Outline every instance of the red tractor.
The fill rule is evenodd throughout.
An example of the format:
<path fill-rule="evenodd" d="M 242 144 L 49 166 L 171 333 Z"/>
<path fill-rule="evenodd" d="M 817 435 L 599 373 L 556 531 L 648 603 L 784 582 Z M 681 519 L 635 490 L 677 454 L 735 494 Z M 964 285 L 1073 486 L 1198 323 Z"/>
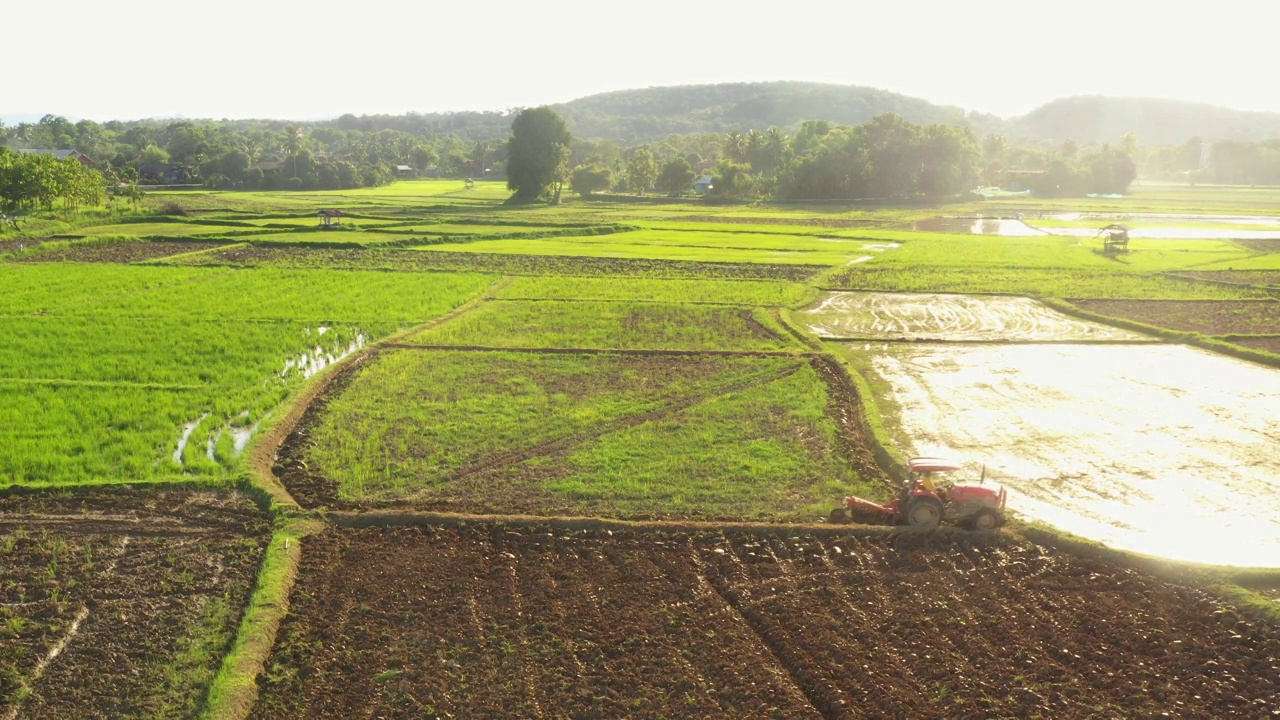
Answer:
<path fill-rule="evenodd" d="M 960 469 L 960 464 L 935 457 L 916 457 L 908 460 L 908 475 L 898 496 L 886 506 L 856 497 L 845 497 L 843 506 L 832 511 L 830 518 L 833 523 L 860 522 L 864 523 L 932 527 L 945 520 L 973 530 L 990 530 L 1003 523 L 1006 494 L 1004 487 L 996 489 L 985 487 L 985 467 L 982 480 L 978 485 L 947 484 L 933 476 Z"/>

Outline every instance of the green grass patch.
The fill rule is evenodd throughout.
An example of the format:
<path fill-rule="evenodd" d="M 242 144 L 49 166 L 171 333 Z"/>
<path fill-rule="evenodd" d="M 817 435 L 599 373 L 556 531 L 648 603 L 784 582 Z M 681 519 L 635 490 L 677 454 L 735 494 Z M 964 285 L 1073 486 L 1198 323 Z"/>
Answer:
<path fill-rule="evenodd" d="M 498 293 L 498 297 L 504 299 L 590 300 L 640 300 L 656 302 L 716 303 L 758 306 L 780 306 L 797 307 L 812 302 L 818 292 L 807 284 L 757 281 L 636 279 L 630 278 L 583 278 L 559 277 L 537 278 L 515 278 Z"/>
<path fill-rule="evenodd" d="M 410 337 L 407 341 L 428 345 L 455 345 L 501 347 L 699 350 L 781 350 L 798 347 L 790 339 L 768 325 L 771 320 L 763 313 L 743 308 L 655 303 L 588 301 L 580 302 L 544 301 L 494 301 L 477 310 Z"/>
<path fill-rule="evenodd" d="M 836 289 L 925 292 L 1002 293 L 1041 297 L 1082 297 L 1120 299 L 1132 298 L 1187 299 L 1243 299 L 1268 297 L 1264 290 L 1246 287 L 1233 287 L 1153 275 L 1118 272 L 1101 272 L 1052 268 L 1018 268 L 896 267 L 892 268 L 857 266 L 834 271 L 816 281 L 820 286 Z"/>
<path fill-rule="evenodd" d="M 620 516 L 668 515 L 763 519 L 781 516 L 815 521 L 826 516 L 834 500 L 867 488 L 837 451 L 836 424 L 826 415 L 827 389 L 814 371 L 806 365 L 793 374 L 712 398 L 678 413 L 611 433 L 563 459 L 546 486 L 553 495 L 564 497 L 587 513 Z"/>
<path fill-rule="evenodd" d="M 555 255 L 606 258 L 633 258 L 738 263 L 762 263 L 832 265 L 848 262 L 855 255 L 850 252 L 832 251 L 802 251 L 711 247 L 692 245 L 635 244 L 628 242 L 636 233 L 604 238 L 568 238 L 521 240 L 490 240 L 451 245 L 446 244 L 423 246 L 414 249 L 449 252 Z"/>
<path fill-rule="evenodd" d="M 680 357 L 402 351 L 383 355 L 330 403 L 312 438 L 311 463 L 323 476 L 336 482 L 345 501 L 409 499 L 463 509 L 584 512 L 625 515 L 789 516 L 813 511 L 856 485 L 856 475 L 836 451 L 835 425 L 825 414 L 827 389 L 805 360 L 786 358 Z"/>
<path fill-rule="evenodd" d="M 316 369 L 364 343 L 447 312 L 492 283 L 487 276 L 434 274 L 427 280 L 407 274 L 261 270 L 237 271 L 91 265 L 2 265 L 0 277 L 0 330 L 9 341 L 0 348 L 0 484 L 48 485 L 148 481 L 176 477 L 226 477 L 238 471 L 243 446 L 254 426 Z"/>

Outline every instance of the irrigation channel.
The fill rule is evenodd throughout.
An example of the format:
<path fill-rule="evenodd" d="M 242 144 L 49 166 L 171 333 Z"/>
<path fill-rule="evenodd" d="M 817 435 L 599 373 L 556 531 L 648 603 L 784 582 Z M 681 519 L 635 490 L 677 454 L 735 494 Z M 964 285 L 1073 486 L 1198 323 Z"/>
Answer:
<path fill-rule="evenodd" d="M 989 479 L 1008 486 L 1010 507 L 1022 515 L 1113 546 L 1160 557 L 1222 565 L 1280 568 L 1280 371 L 1186 346 L 1134 340 L 1139 336 L 1069 318 L 1030 301 L 951 295 L 830 293 L 801 315 L 818 335 L 845 341 L 831 344 L 861 364 L 888 389 L 880 399 L 890 433 L 906 454 L 945 454 L 966 460 L 975 480 L 985 463 Z"/>

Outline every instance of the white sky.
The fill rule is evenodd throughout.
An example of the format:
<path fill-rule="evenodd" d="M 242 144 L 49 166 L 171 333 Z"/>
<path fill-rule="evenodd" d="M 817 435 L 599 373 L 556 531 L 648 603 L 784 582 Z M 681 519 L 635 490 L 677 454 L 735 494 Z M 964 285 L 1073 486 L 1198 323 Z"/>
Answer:
<path fill-rule="evenodd" d="M 1128 95 L 1199 100 L 1241 109 L 1280 111 L 1280 91 L 1274 78 L 1280 5 L 1270 0 L 1165 1 L 1135 0 L 978 0 L 973 2 L 900 0 L 771 3 L 647 0 L 621 3 L 604 0 L 348 1 L 220 0 L 212 2 L 66 0 L 58 3 L 13 2 L 0 13 L 0 116 L 49 113 L 103 120 L 160 116 L 315 119 L 352 114 L 504 109 L 558 102 L 608 90 L 713 82 L 801 80 L 870 86 L 998 115 L 1019 115 L 1055 98 L 1083 94 Z"/>

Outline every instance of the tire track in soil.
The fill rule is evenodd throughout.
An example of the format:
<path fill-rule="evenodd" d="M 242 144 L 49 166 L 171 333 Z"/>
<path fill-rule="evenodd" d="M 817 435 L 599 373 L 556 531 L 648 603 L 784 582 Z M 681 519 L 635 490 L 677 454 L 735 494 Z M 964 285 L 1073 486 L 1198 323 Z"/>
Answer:
<path fill-rule="evenodd" d="M 515 618 L 525 618 L 524 600 L 520 590 L 519 563 L 518 557 L 512 553 L 504 553 L 503 557 L 509 561 L 506 570 L 509 574 L 510 584 L 508 590 Z M 546 713 L 539 699 L 539 690 L 534 680 L 535 674 L 531 670 L 525 652 L 518 655 L 521 668 L 520 676 L 534 711 L 533 718 L 546 718 Z M 523 648 L 531 645 L 525 623 L 518 623 L 516 627 L 516 639 Z"/>
<path fill-rule="evenodd" d="M 590 430 L 548 440 L 532 446 L 489 457 L 483 461 L 444 478 L 441 483 L 450 484 L 492 469 L 517 465 L 537 457 L 563 455 L 570 449 L 612 433 L 649 422 L 663 419 L 708 401 L 734 393 L 770 384 L 789 377 L 799 371 L 801 367 L 797 366 L 778 371 L 742 379 L 730 384 L 702 393 L 676 398 L 650 411 L 599 424 Z"/>
<path fill-rule="evenodd" d="M 81 626 L 90 614 L 89 604 L 84 604 L 77 612 L 62 637 L 52 646 L 36 665 L 24 682 L 30 688 L 38 683 L 51 663 L 64 652 L 78 633 Z M 104 567 L 101 577 L 106 578 L 114 574 L 131 540 L 131 536 L 125 535 L 121 539 L 117 553 Z M 16 720 L 20 715 L 23 702 L 19 699 L 4 716 L 2 720 Z M 105 599 L 94 595 L 91 600 L 95 606 Z"/>
<path fill-rule="evenodd" d="M 26 679 L 26 685 L 31 686 L 38 682 L 42 677 L 48 665 L 62 653 L 78 633 L 80 625 L 90 615 L 88 606 L 82 606 L 70 623 L 66 633 L 49 650 L 33 669 L 31 673 Z M 20 701 L 13 705 L 3 717 L 3 720 L 16 720 L 19 716 L 22 706 Z"/>
<path fill-rule="evenodd" d="M 838 719 L 846 717 L 844 709 L 830 691 L 824 693 L 814 679 L 796 660 L 785 643 L 770 631 L 764 618 L 744 605 L 741 599 L 721 573 L 703 560 L 700 548 L 689 537 L 689 549 L 690 557 L 698 569 L 698 580 L 718 596 L 721 602 L 731 609 L 736 619 L 753 632 L 762 646 L 766 648 L 778 666 L 785 670 L 792 684 L 805 698 L 810 706 L 826 720 Z"/>
<path fill-rule="evenodd" d="M 774 308 L 772 314 L 777 323 L 786 330 L 788 334 L 797 340 L 802 345 L 817 353 L 822 354 L 824 350 L 820 342 L 806 335 L 798 329 L 784 317 L 781 308 Z"/>
<path fill-rule="evenodd" d="M 665 575 L 672 586 L 692 597 L 683 603 L 692 606 L 694 613 L 703 606 L 707 608 L 703 615 L 713 617 L 724 613 L 732 618 L 734 624 L 747 628 L 759 653 L 773 659 L 773 668 L 761 662 L 761 667 L 780 683 L 781 688 L 789 689 L 794 695 L 794 705 L 788 706 L 788 710 L 800 711 L 807 706 L 815 716 L 819 714 L 817 710 L 776 660 L 769 648 L 760 644 L 757 635 L 732 606 L 728 605 L 715 589 L 708 582 L 696 563 L 696 551 L 691 538 L 686 538 L 681 559 L 688 562 L 677 562 L 670 553 L 653 554 L 648 557 Z M 707 660 L 716 664 L 711 668 L 714 677 L 732 676 L 733 671 L 744 663 L 744 657 L 726 652 Z M 707 685 L 711 689 L 708 694 L 714 696 L 726 718 L 742 711 L 738 707 L 727 706 L 722 698 L 714 692 L 715 685 Z M 697 674 L 701 682 L 710 683 L 701 672 Z M 690 664 L 691 671 L 697 670 Z"/>
<path fill-rule="evenodd" d="M 777 341 L 785 345 L 789 342 L 787 338 L 774 330 L 767 327 L 756 318 L 751 309 L 743 309 L 737 313 L 750 329 L 759 336 Z"/>

